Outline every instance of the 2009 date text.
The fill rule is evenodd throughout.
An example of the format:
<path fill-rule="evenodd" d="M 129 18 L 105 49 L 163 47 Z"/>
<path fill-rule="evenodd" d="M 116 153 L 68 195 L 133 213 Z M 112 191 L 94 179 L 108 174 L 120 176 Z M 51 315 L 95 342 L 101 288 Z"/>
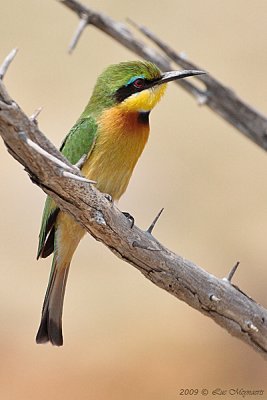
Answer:
<path fill-rule="evenodd" d="M 199 394 L 199 389 L 192 389 L 194 388 L 190 389 L 186 388 L 185 390 L 185 388 L 181 388 L 179 391 L 179 395 L 195 395 Z"/>

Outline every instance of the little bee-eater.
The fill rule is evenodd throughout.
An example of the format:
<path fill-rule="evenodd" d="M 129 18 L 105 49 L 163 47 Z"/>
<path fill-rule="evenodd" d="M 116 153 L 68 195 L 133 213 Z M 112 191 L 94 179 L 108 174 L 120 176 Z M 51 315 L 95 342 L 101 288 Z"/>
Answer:
<path fill-rule="evenodd" d="M 64 140 L 59 151 L 74 165 L 86 154 L 86 159 L 81 168 L 82 173 L 86 178 L 96 181 L 96 187 L 102 192 L 110 195 L 113 200 L 118 200 L 125 191 L 127 187 L 134 168 L 143 150 L 149 135 L 149 113 L 159 101 L 165 92 L 167 82 L 203 73 L 202 71 L 190 70 L 161 73 L 157 66 L 149 62 L 134 61 L 124 62 L 110 66 L 99 76 L 88 104 L 78 120 Z M 36 338 L 37 343 L 49 342 L 60 347 L 63 343 L 62 328 L 62 321 L 63 301 L 68 273 L 72 257 L 85 231 L 72 217 L 60 210 L 55 202 L 48 196 L 44 208 L 39 238 L 38 257 L 44 258 L 54 253 L 51 271 L 43 306 L 40 326 Z"/>

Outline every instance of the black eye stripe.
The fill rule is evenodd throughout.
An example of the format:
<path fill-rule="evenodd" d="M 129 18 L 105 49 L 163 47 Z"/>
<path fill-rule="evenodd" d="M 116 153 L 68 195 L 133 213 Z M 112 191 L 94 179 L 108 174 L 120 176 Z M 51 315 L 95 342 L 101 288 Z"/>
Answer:
<path fill-rule="evenodd" d="M 139 78 L 138 78 L 130 84 L 129 85 L 120 87 L 115 93 L 114 96 L 116 100 L 118 103 L 123 101 L 128 97 L 135 93 L 137 93 L 147 89 L 153 86 L 160 78 L 155 78 L 157 79 L 150 80 Z M 143 83 L 140 87 L 136 87 L 135 85 L 136 81 L 143 81 Z"/>

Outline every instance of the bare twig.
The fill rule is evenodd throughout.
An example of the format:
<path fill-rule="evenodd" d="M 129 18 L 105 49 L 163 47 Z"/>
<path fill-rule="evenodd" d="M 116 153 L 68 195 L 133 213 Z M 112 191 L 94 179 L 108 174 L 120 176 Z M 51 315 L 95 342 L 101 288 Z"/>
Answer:
<path fill-rule="evenodd" d="M 182 87 L 197 100 L 198 104 L 204 104 L 217 114 L 235 127 L 243 134 L 266 151 L 267 149 L 267 118 L 247 104 L 241 99 L 230 89 L 223 85 L 211 75 L 209 70 L 209 74 L 195 77 L 207 87 L 202 90 L 191 81 L 183 80 L 176 81 L 175 83 Z M 135 23 L 134 24 L 142 33 L 156 44 L 164 54 L 161 54 L 152 48 L 135 38 L 133 34 L 126 25 L 116 21 L 102 13 L 97 12 L 75 0 L 60 0 L 60 2 L 76 13 L 80 17 L 84 14 L 90 17 L 90 24 L 104 32 L 136 54 L 155 63 L 164 71 L 171 70 L 170 60 L 172 60 L 179 66 L 183 68 L 202 70 L 202 68 L 189 61 L 183 54 L 179 54 L 172 49 L 148 29 Z"/>
<path fill-rule="evenodd" d="M 234 286 L 208 273 L 198 266 L 167 249 L 151 235 L 135 226 L 129 227 L 127 220 L 112 202 L 107 201 L 104 195 L 85 182 L 69 179 L 63 179 L 58 172 L 59 165 L 54 159 L 62 161 L 65 171 L 72 167 L 38 129 L 35 123 L 30 120 L 13 100 L 6 102 L 5 97 L 6 92 L 0 80 L 0 133 L 10 153 L 23 165 L 34 181 L 38 185 L 50 196 L 54 199 L 61 209 L 70 214 L 79 223 L 97 240 L 101 241 L 115 254 L 138 269 L 143 275 L 156 285 L 170 293 L 213 320 L 230 333 L 249 345 L 267 358 L 267 311 L 241 291 Z M 47 157 L 47 153 L 53 157 Z"/>

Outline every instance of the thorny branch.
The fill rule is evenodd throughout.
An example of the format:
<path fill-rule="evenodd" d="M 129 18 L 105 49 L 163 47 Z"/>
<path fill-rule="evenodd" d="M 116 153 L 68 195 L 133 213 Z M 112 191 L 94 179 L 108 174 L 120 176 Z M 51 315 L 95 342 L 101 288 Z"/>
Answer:
<path fill-rule="evenodd" d="M 231 334 L 237 337 L 267 358 L 267 311 L 235 286 L 231 284 L 232 271 L 228 279 L 218 279 L 190 261 L 167 249 L 152 236 L 151 232 L 161 212 L 157 216 L 147 231 L 143 231 L 135 226 L 131 228 L 128 219 L 102 194 L 87 181 L 83 180 L 76 166 L 72 166 L 39 130 L 36 121 L 36 112 L 33 117 L 28 118 L 8 93 L 0 79 L 0 133 L 10 154 L 23 165 L 33 181 L 55 200 L 62 210 L 70 214 L 79 223 L 97 240 L 102 242 L 116 255 L 136 268 L 153 283 L 212 319 Z"/>
<path fill-rule="evenodd" d="M 209 74 L 195 77 L 205 88 L 201 89 L 190 81 L 183 80 L 179 80 L 174 83 L 180 86 L 197 99 L 199 104 L 204 104 L 231 124 L 247 137 L 265 150 L 267 150 L 267 118 L 240 99 L 232 90 L 223 85 Z M 171 61 L 181 67 L 187 69 L 205 70 L 203 68 L 191 62 L 183 55 L 176 52 L 153 33 L 145 27 L 137 25 L 131 21 L 130 22 L 157 46 L 161 50 L 161 54 L 153 48 L 148 46 L 134 37 L 133 33 L 129 30 L 128 26 L 120 22 L 114 20 L 105 14 L 94 11 L 91 7 L 86 6 L 75 0 L 59 0 L 62 4 L 66 6 L 77 14 L 81 20 L 80 25 L 83 31 L 86 25 L 92 25 L 104 32 L 108 35 L 139 56 L 155 63 L 164 71 L 171 70 Z M 73 42 L 76 45 L 82 31 L 78 28 L 77 33 L 74 37 Z M 74 46 L 70 48 L 73 50 Z"/>

